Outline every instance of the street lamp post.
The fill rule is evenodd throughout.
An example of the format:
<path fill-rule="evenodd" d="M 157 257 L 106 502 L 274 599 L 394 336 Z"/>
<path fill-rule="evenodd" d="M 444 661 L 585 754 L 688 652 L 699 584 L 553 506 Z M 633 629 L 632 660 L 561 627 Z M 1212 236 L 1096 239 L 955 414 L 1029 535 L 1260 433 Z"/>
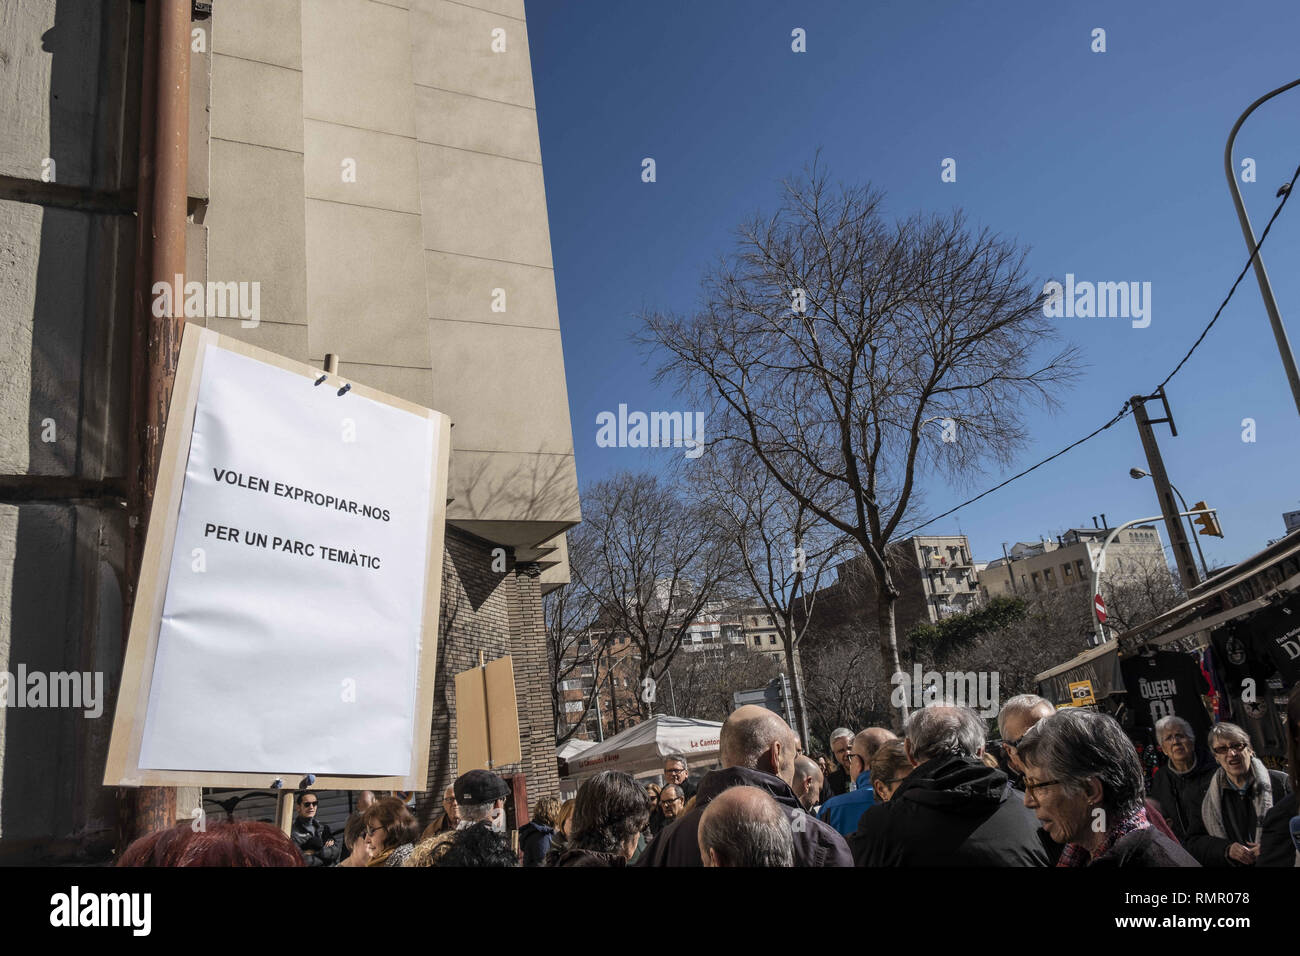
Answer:
<path fill-rule="evenodd" d="M 1254 257 L 1254 269 L 1296 407 L 1300 412 L 1300 376 L 1285 328 L 1282 323 L 1262 258 L 1255 254 L 1258 246 L 1238 186 L 1232 152 L 1236 134 L 1248 116 L 1261 104 L 1287 90 L 1300 85 L 1300 78 L 1261 97 L 1251 104 L 1238 119 L 1232 128 L 1225 147 L 1224 160 L 1225 172 L 1230 185 L 1230 190 L 1248 250 Z"/>
<path fill-rule="evenodd" d="M 1187 520 L 1193 543 L 1195 544 L 1205 578 L 1210 579 L 1208 569 L 1192 518 L 1188 515 Z M 1146 477 L 1151 477 L 1148 473 L 1138 468 L 1130 468 L 1129 475 L 1136 480 Z M 1187 503 L 1179 490 L 1171 482 L 1170 486 L 1178 497 L 1185 513 L 1189 511 Z"/>

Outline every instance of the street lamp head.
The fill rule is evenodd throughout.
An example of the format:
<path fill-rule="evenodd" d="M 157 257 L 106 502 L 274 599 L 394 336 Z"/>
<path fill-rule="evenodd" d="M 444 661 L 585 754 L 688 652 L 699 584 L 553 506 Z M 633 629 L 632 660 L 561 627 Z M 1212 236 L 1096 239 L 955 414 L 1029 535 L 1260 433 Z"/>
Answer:
<path fill-rule="evenodd" d="M 1141 479 L 1149 476 L 1148 473 L 1138 468 L 1134 467 L 1135 468 L 1130 468 L 1129 473 L 1133 479 Z"/>

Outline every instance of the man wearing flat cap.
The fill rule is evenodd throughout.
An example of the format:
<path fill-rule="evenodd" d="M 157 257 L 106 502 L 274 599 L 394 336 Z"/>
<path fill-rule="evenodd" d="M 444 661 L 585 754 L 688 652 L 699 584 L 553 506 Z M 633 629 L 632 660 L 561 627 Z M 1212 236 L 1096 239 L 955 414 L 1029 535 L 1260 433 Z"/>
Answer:
<path fill-rule="evenodd" d="M 471 770 L 456 779 L 452 788 L 459 811 L 459 822 L 454 830 L 441 832 L 422 840 L 403 865 L 412 867 L 429 866 L 514 866 L 516 861 L 505 840 L 506 823 L 505 802 L 511 790 L 502 778 L 486 770 Z"/>

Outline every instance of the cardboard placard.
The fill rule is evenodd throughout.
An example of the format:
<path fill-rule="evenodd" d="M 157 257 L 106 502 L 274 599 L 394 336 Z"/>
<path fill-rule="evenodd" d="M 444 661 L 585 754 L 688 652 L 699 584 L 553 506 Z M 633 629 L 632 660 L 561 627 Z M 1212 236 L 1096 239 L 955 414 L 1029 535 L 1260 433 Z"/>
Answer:
<path fill-rule="evenodd" d="M 436 661 L 450 432 L 448 416 L 359 385 L 323 377 L 320 370 L 187 324 L 170 409 L 105 774 L 105 785 L 160 785 L 268 788 L 278 778 L 288 788 L 309 772 L 320 789 L 421 789 L 426 783 Z"/>
<path fill-rule="evenodd" d="M 522 760 L 512 658 L 508 655 L 455 676 L 458 757 L 457 770 L 460 775 L 472 769 L 492 770 Z"/>

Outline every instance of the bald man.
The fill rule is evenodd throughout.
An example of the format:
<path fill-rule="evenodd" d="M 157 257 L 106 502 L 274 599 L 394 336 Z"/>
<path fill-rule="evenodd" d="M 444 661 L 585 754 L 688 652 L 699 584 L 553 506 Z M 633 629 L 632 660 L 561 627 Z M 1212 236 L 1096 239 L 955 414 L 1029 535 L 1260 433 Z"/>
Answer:
<path fill-rule="evenodd" d="M 800 804 L 807 811 L 815 815 L 821 801 L 821 795 L 824 784 L 824 776 L 817 762 L 801 754 L 796 760 L 794 776 L 791 786 Z"/>
<path fill-rule="evenodd" d="M 769 794 L 791 823 L 794 866 L 852 866 L 852 857 L 843 838 L 829 825 L 806 814 L 791 788 L 799 751 L 799 738 L 777 714 L 758 706 L 744 706 L 733 712 L 724 723 L 719 737 L 719 753 L 722 769 L 711 771 L 700 780 L 696 795 L 696 806 L 665 829 L 638 861 L 636 866 L 702 866 L 699 838 L 700 820 L 711 802 L 733 787 L 755 787 Z"/>
<path fill-rule="evenodd" d="M 766 791 L 753 786 L 736 786 L 725 791 L 712 800 L 701 815 L 698 833 L 698 846 L 703 867 L 793 867 L 793 831 L 783 809 Z"/>
<path fill-rule="evenodd" d="M 885 728 L 867 728 L 858 733 L 853 739 L 849 760 L 854 776 L 855 790 L 834 797 L 826 802 L 819 814 L 820 819 L 834 827 L 845 838 L 856 831 L 861 817 L 876 801 L 870 777 L 870 763 L 875 754 L 886 742 L 896 739 L 896 735 Z"/>

